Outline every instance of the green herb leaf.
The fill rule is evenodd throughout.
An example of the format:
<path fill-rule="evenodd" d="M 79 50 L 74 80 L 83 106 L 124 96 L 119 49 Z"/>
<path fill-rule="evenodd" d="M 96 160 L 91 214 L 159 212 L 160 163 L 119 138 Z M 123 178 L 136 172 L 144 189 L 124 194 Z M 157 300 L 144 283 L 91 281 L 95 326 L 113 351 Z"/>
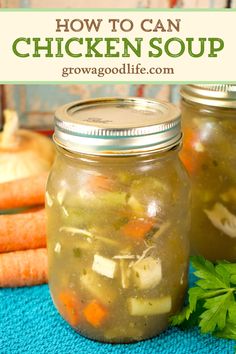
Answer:
<path fill-rule="evenodd" d="M 201 279 L 197 283 L 201 288 L 206 289 L 219 289 L 224 288 L 229 286 L 228 282 L 222 277 L 222 275 L 217 272 L 217 270 L 211 262 L 202 258 L 204 257 L 193 257 L 191 258 L 193 267 L 197 270 L 193 273 Z"/>
<path fill-rule="evenodd" d="M 236 326 L 236 302 L 232 303 L 229 307 L 229 317 L 228 315 L 229 322 L 234 323 Z"/>
<path fill-rule="evenodd" d="M 217 331 L 214 335 L 220 338 L 231 339 L 235 340 L 236 338 L 236 324 L 228 322 L 225 327 L 222 331 Z"/>
<path fill-rule="evenodd" d="M 201 320 L 199 324 L 202 333 L 206 333 L 213 332 L 217 329 L 221 330 L 225 327 L 226 323 L 226 317 L 228 312 L 228 308 L 234 299 L 232 294 L 233 293 L 229 292 L 225 294 L 217 296 L 206 300 L 204 306 L 207 310 L 203 312 L 200 316 Z"/>
<path fill-rule="evenodd" d="M 202 305 L 202 301 L 201 301 L 197 303 L 197 305 L 195 311 L 191 311 L 189 307 L 189 306 L 184 308 L 180 313 L 170 319 L 171 321 L 171 325 L 173 326 L 178 325 L 183 329 L 185 329 L 197 326 L 199 325 L 200 317 L 201 312 L 202 314 L 203 309 Z"/>
<path fill-rule="evenodd" d="M 230 278 L 230 282 L 235 285 L 236 285 L 236 275 L 232 275 Z"/>
<path fill-rule="evenodd" d="M 200 288 L 196 287 L 192 287 L 194 288 L 190 288 L 188 292 L 189 298 L 189 305 L 184 308 L 183 309 L 180 313 L 176 315 L 171 317 L 171 323 L 173 326 L 183 324 L 183 323 L 186 319 L 187 321 L 191 318 L 190 317 L 196 309 L 198 301 L 204 293 L 204 290 Z"/>
<path fill-rule="evenodd" d="M 191 311 L 189 307 L 185 307 L 181 312 L 176 315 L 171 317 L 170 322 L 171 320 L 171 325 L 174 326 L 182 324 L 185 320 L 188 320 L 191 314 Z"/>
<path fill-rule="evenodd" d="M 218 272 L 220 269 L 222 276 L 223 274 L 226 279 L 227 277 L 228 282 L 233 283 L 231 284 L 236 284 L 236 264 L 232 264 L 228 262 L 219 262 L 217 266 Z"/>
<path fill-rule="evenodd" d="M 229 286 L 230 282 L 231 275 L 230 274 L 227 270 L 224 265 L 220 264 L 217 264 L 215 267 L 217 274 L 218 274 L 223 278 L 225 283 Z"/>
<path fill-rule="evenodd" d="M 223 267 L 224 267 L 227 272 L 232 275 L 236 275 L 236 263 L 227 263 L 229 262 L 225 263 L 227 262 L 220 263 L 222 262 L 218 263 L 219 264 Z"/>
<path fill-rule="evenodd" d="M 197 302 L 204 296 L 204 290 L 198 287 L 192 287 L 194 288 L 190 288 L 188 292 L 189 296 L 189 304 L 191 312 L 195 311 L 196 309 Z"/>
<path fill-rule="evenodd" d="M 183 328 L 187 328 L 199 325 L 200 329 L 202 333 L 209 333 L 222 338 L 236 339 L 236 265 L 225 261 L 220 261 L 215 265 L 202 257 L 192 257 L 191 260 L 195 270 L 194 274 L 199 278 L 194 286 L 188 292 L 188 296 L 189 304 L 178 314 L 171 317 L 170 321 L 172 326 L 178 325 Z"/>

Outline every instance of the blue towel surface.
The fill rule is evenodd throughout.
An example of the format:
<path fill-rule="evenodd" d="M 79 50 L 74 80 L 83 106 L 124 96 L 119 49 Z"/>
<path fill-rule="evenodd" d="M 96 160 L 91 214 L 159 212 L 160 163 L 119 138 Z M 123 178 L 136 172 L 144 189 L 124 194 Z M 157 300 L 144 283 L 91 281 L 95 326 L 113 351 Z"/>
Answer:
<path fill-rule="evenodd" d="M 59 315 L 53 305 L 47 285 L 28 288 L 6 289 L 0 290 L 0 354 L 17 353 L 27 353 L 31 354 L 38 353 L 68 354 L 83 353 L 88 354 L 93 353 L 116 354 L 120 353 L 151 354 L 155 353 L 166 354 L 235 354 L 236 341 L 217 339 L 209 335 L 200 335 L 197 329 L 182 331 L 177 328 L 170 328 L 159 336 L 153 339 L 133 344 L 118 344 L 114 345 L 98 343 L 87 339 L 81 336 L 71 329 L 63 319 Z M 194 281 L 194 277 L 190 272 L 190 286 Z"/>

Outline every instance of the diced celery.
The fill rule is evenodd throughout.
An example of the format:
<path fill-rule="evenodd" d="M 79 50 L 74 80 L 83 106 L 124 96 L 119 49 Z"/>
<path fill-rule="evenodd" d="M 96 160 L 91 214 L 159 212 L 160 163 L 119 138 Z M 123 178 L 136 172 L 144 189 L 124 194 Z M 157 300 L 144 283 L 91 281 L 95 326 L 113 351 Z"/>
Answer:
<path fill-rule="evenodd" d="M 109 285 L 105 279 L 95 273 L 91 271 L 85 271 L 86 274 L 81 275 L 80 279 L 81 287 L 85 289 L 89 292 L 91 296 L 97 299 L 102 303 L 105 305 L 109 305 L 114 302 L 117 296 L 116 290 Z"/>
<path fill-rule="evenodd" d="M 127 202 L 127 194 L 124 192 L 105 192 L 100 195 L 96 197 L 96 200 L 95 205 L 96 207 L 96 203 L 102 207 L 109 207 L 113 208 L 114 207 L 125 206 Z"/>
<path fill-rule="evenodd" d="M 138 262 L 137 262 L 133 265 L 132 269 L 134 282 L 138 288 L 143 289 L 151 289 L 157 286 L 160 282 L 162 278 L 162 272 L 161 263 L 159 259 L 155 259 L 152 257 L 147 257 Z"/>
<path fill-rule="evenodd" d="M 132 194 L 128 200 L 128 204 L 132 209 L 135 215 L 140 216 L 140 217 L 145 216 L 145 209 L 143 205 L 142 205 Z"/>
<path fill-rule="evenodd" d="M 96 241 L 101 241 L 101 243 L 103 243 L 113 247 L 117 247 L 119 248 L 121 246 L 119 242 L 110 238 L 96 235 L 95 237 L 95 241 L 98 240 Z"/>
<path fill-rule="evenodd" d="M 147 299 L 141 298 L 130 298 L 127 300 L 128 310 L 130 315 L 133 316 L 148 316 L 162 314 L 169 313 L 171 310 L 172 304 L 171 297 L 169 296 L 164 296 L 166 297 L 158 298 L 151 298 Z"/>
<path fill-rule="evenodd" d="M 169 192 L 169 189 L 165 182 L 153 177 L 143 177 L 139 179 L 134 181 L 133 182 L 131 186 L 131 195 L 138 196 L 143 196 L 145 190 L 145 194 L 149 196 L 151 195 L 155 195 L 157 196 L 164 193 L 164 194 Z"/>
<path fill-rule="evenodd" d="M 105 191 L 98 193 L 91 193 L 83 192 L 81 189 L 79 196 L 78 195 L 74 197 L 74 198 L 70 200 L 69 207 L 73 208 L 84 209 L 82 208 L 90 209 L 95 210 L 93 209 L 110 208 L 125 207 L 127 203 L 127 193 L 118 191 Z"/>
<path fill-rule="evenodd" d="M 99 214 L 97 212 L 95 213 L 90 213 L 88 209 L 84 208 L 81 207 L 79 203 L 78 204 L 77 208 L 73 207 L 66 207 L 67 213 L 70 215 L 66 216 L 63 212 L 63 219 L 64 225 L 68 226 L 72 226 L 81 228 L 85 227 L 89 225 L 94 225 L 100 222 L 101 222 L 101 218 Z"/>
<path fill-rule="evenodd" d="M 84 199 L 77 198 L 69 205 L 64 205 L 63 215 L 63 222 L 65 226 L 73 227 L 77 227 L 81 229 L 95 227 L 104 226 L 104 218 L 100 216 L 103 212 L 107 223 L 111 222 L 110 223 L 111 227 L 119 228 L 119 224 L 121 223 L 121 227 L 126 220 L 122 220 L 123 217 L 119 210 L 125 210 L 127 206 L 127 194 L 122 192 L 103 192 L 98 195 L 94 195 L 90 198 Z"/>
<path fill-rule="evenodd" d="M 126 184 L 130 184 L 130 183 L 132 180 L 134 176 L 134 174 L 127 171 L 120 171 L 117 175 L 117 177 L 120 183 Z"/>
<path fill-rule="evenodd" d="M 171 195 L 170 191 L 166 183 L 156 178 L 152 177 L 143 177 L 133 181 L 130 190 L 130 197 L 128 202 L 130 206 L 139 214 L 143 213 L 141 207 L 145 210 L 147 215 L 151 217 L 155 217 L 159 213 L 160 209 L 160 205 L 165 204 L 165 205 L 169 202 Z"/>

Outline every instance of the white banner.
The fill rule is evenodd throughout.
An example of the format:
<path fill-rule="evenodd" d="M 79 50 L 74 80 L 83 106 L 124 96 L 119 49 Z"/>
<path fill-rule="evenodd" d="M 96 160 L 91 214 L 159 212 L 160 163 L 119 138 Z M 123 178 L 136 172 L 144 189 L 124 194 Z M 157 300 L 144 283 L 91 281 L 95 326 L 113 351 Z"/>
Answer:
<path fill-rule="evenodd" d="M 217 11 L 209 10 L 160 10 L 156 9 L 94 10 L 17 10 L 1 9 L 0 14 L 0 83 L 37 82 L 49 82 L 54 83 L 77 82 L 109 83 L 114 82 L 176 83 L 199 82 L 236 82 L 236 42 L 234 38 L 235 32 L 236 14 L 234 10 L 221 10 Z"/>

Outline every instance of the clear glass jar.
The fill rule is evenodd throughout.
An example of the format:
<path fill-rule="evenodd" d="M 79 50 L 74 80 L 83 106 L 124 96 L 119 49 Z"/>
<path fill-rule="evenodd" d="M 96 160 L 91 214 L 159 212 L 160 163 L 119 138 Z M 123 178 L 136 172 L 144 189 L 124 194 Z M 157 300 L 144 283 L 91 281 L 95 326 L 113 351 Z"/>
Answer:
<path fill-rule="evenodd" d="M 187 174 L 178 157 L 178 152 L 181 136 L 179 121 L 179 112 L 169 104 L 141 99 L 101 99 L 83 102 L 73 106 L 73 114 L 68 106 L 58 111 L 55 116 L 62 118 L 56 123 L 55 140 L 58 146 L 57 158 L 48 181 L 46 198 L 48 222 L 49 286 L 55 306 L 67 322 L 82 335 L 97 340 L 107 342 L 131 342 L 153 337 L 165 329 L 168 324 L 168 317 L 181 309 L 187 285 L 189 250 L 187 233 L 189 224 L 189 183 Z M 63 135 L 66 129 L 65 125 L 73 121 L 78 132 L 85 131 L 88 123 L 93 127 L 93 139 L 90 145 L 81 145 L 81 139 L 69 141 L 71 132 L 67 132 L 67 139 Z M 160 131 L 153 138 L 154 130 L 159 128 L 168 125 L 167 135 Z M 112 123 L 102 108 L 109 106 Z M 176 116 L 166 123 L 172 109 Z M 118 119 L 122 114 L 126 116 L 126 124 Z M 140 125 L 144 136 L 148 139 L 143 142 L 140 135 Z M 132 138 L 136 133 L 135 146 L 131 150 Z M 102 150 L 102 144 L 96 142 L 100 136 L 106 149 Z M 150 125 L 146 130 L 145 117 L 152 127 L 150 136 Z M 153 142 L 152 147 L 148 150 L 146 141 Z M 102 118 L 106 128 L 100 128 Z M 97 133 L 99 129 L 104 129 L 103 133 Z M 83 119 L 88 110 L 90 115 Z M 166 106 L 165 111 L 157 110 Z M 119 127 L 119 137 L 115 132 Z M 173 133 L 177 136 L 172 140 Z M 122 125 L 122 138 L 120 130 Z"/>
<path fill-rule="evenodd" d="M 224 259 L 230 261 L 236 261 L 236 86 L 232 85 L 189 85 L 182 88 L 182 106 L 183 128 L 184 135 L 183 146 L 180 156 L 191 177 L 192 183 L 192 218 L 190 235 L 192 252 L 201 255 L 213 261 Z"/>

